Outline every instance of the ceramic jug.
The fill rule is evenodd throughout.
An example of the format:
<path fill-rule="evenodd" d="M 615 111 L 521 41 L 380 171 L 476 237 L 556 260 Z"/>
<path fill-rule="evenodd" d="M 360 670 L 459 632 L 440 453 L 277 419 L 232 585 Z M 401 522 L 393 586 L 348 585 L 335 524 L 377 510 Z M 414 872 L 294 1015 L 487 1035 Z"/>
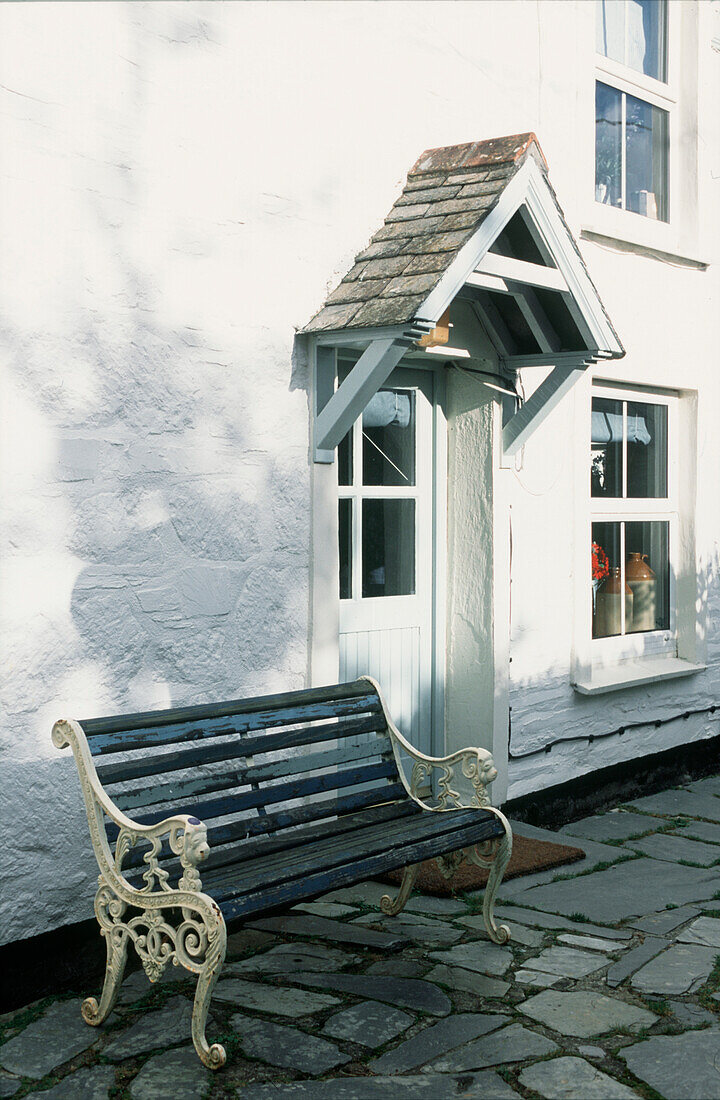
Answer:
<path fill-rule="evenodd" d="M 648 555 L 637 552 L 629 553 L 626 565 L 626 580 L 633 594 L 633 607 L 632 624 L 628 623 L 625 629 L 635 632 L 656 630 L 656 576 L 647 563 Z"/>
<path fill-rule="evenodd" d="M 622 608 L 621 601 L 624 596 L 626 631 L 630 629 L 633 623 L 633 592 L 627 583 L 622 584 L 620 566 L 611 568 L 610 573 L 603 583 L 598 593 L 596 613 L 593 633 L 594 637 L 604 637 L 622 634 Z"/>

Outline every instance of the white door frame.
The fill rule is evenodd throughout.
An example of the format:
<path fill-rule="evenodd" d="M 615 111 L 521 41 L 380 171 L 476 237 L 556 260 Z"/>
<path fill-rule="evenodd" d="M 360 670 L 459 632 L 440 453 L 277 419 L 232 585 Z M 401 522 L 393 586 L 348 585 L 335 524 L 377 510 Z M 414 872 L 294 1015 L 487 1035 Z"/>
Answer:
<path fill-rule="evenodd" d="M 310 455 L 312 509 L 310 574 L 311 588 L 311 608 L 308 681 L 313 687 L 335 683 L 339 677 L 339 585 L 337 464 L 314 463 Z M 433 472 L 432 591 L 432 753 L 440 755 L 444 752 L 445 734 L 446 618 L 447 522 L 447 424 L 445 412 L 445 378 L 442 370 L 411 361 L 398 363 L 399 368 L 431 371 L 433 378 L 432 406 L 434 454 Z M 315 409 L 317 377 L 317 343 L 310 337 L 308 350 L 311 384 L 311 409 Z"/>

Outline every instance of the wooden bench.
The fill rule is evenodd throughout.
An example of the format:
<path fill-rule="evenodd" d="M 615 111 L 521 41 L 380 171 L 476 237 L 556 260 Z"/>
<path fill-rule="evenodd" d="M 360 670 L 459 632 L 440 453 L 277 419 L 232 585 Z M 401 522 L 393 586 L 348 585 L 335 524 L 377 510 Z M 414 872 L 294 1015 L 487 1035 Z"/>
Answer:
<path fill-rule="evenodd" d="M 133 944 L 150 981 L 157 980 L 170 960 L 198 975 L 192 1023 L 194 1045 L 204 1065 L 217 1069 L 225 1063 L 224 1047 L 206 1042 L 205 1027 L 211 994 L 226 954 L 226 921 L 277 910 L 394 869 L 405 868 L 398 895 L 381 899 L 384 913 L 398 914 L 409 897 L 420 861 L 434 857 L 448 875 L 464 856 L 490 871 L 484 902 L 485 927 L 497 944 L 508 940 L 508 929 L 494 923 L 493 902 L 511 852 L 512 835 L 505 817 L 489 805 L 487 786 L 497 776 L 489 752 L 472 747 L 443 758 L 427 758 L 408 743 L 389 718 L 377 684 L 366 676 L 353 683 L 215 704 L 82 721 L 60 720 L 51 733 L 56 748 L 73 747 L 100 873 L 94 909 L 108 950 L 102 997 L 85 999 L 81 1013 L 88 1024 L 99 1025 L 113 1009 L 123 976 L 129 944 Z"/>

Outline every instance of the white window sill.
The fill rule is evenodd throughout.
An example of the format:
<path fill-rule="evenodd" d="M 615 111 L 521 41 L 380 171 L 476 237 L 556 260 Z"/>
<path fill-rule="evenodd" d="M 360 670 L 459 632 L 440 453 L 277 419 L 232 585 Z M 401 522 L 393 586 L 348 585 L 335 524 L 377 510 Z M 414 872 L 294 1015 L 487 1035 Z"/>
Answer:
<path fill-rule="evenodd" d="M 661 236 L 655 240 L 649 239 L 649 235 L 641 235 L 618 228 L 609 229 L 604 226 L 600 227 L 596 224 L 587 224 L 582 227 L 580 235 L 581 239 L 590 241 L 615 251 L 650 257 L 677 266 L 702 271 L 707 269 L 709 262 L 701 258 L 681 253 L 674 246 L 674 242 L 666 244 Z M 661 223 L 652 222 L 651 229 Z"/>
<path fill-rule="evenodd" d="M 663 657 L 638 660 L 594 671 L 590 680 L 576 680 L 573 684 L 574 690 L 585 695 L 595 695 L 687 676 L 703 671 L 706 666 L 675 657 Z"/>

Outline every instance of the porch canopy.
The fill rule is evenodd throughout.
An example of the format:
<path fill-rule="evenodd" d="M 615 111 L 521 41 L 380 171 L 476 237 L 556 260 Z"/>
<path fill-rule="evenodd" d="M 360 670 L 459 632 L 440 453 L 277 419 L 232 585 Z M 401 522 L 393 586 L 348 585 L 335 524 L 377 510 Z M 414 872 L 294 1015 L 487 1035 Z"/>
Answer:
<path fill-rule="evenodd" d="M 593 362 L 624 356 L 623 347 L 603 306 L 548 179 L 548 168 L 535 134 L 529 133 L 425 151 L 410 170 L 405 187 L 379 230 L 303 332 L 314 337 L 317 349 L 315 461 L 332 462 L 335 448 L 408 349 L 435 348 L 451 360 L 456 350 L 448 320 L 453 302 L 468 306 L 497 353 L 497 372 L 512 382 L 516 369 L 534 366 L 553 368 L 542 383 L 503 425 L 504 453 L 512 455 Z M 359 360 L 336 389 L 335 349 L 350 346 L 363 350 Z"/>

